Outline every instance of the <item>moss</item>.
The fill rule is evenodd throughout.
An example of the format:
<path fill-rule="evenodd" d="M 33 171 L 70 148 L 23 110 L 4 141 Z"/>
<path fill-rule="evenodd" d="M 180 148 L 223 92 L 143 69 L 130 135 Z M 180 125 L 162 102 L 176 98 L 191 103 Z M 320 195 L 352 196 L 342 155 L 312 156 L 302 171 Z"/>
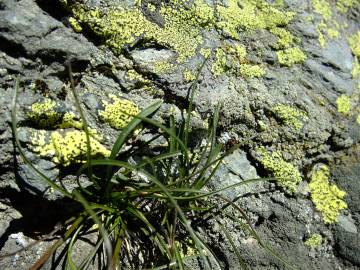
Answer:
<path fill-rule="evenodd" d="M 122 129 L 132 120 L 134 115 L 137 115 L 140 111 L 138 107 L 134 103 L 130 101 L 125 99 L 121 99 L 114 95 L 110 95 L 112 102 L 103 101 L 104 109 L 99 111 L 99 115 L 101 119 L 109 123 L 112 128 L 118 129 Z"/>
<path fill-rule="evenodd" d="M 187 68 L 186 67 L 183 71 L 183 76 L 185 80 L 185 81 L 190 82 L 195 80 L 196 78 L 195 74 L 189 69 Z"/>
<path fill-rule="evenodd" d="M 82 163 L 86 158 L 87 148 L 86 137 L 86 133 L 81 130 L 74 130 L 70 131 L 55 131 L 51 132 L 49 140 L 47 141 L 45 132 L 41 131 L 33 135 L 32 140 L 32 144 L 34 145 L 33 150 L 43 157 L 52 156 L 55 163 L 64 165 L 65 166 L 76 163 Z M 98 140 L 91 136 L 90 139 L 90 146 L 91 150 L 90 153 L 92 157 L 99 156 L 107 157 L 110 156 L 110 151 L 105 148 Z"/>
<path fill-rule="evenodd" d="M 314 233 L 316 234 L 313 234 L 303 243 L 307 246 L 314 249 L 315 248 L 319 247 L 322 243 L 322 236 L 320 234 Z"/>
<path fill-rule="evenodd" d="M 281 104 L 273 107 L 272 106 L 272 110 L 278 118 L 284 122 L 287 125 L 297 131 L 301 129 L 303 125 L 303 121 L 307 120 L 308 118 L 307 114 L 305 112 L 287 105 Z"/>
<path fill-rule="evenodd" d="M 345 115 L 348 115 L 350 112 L 351 106 L 350 97 L 349 97 L 345 95 L 342 95 L 338 97 L 336 101 L 337 105 L 337 109 L 339 113 L 341 113 Z"/>
<path fill-rule="evenodd" d="M 280 64 L 286 66 L 292 66 L 295 64 L 303 63 L 306 59 L 307 58 L 304 52 L 298 47 L 293 47 L 295 48 L 290 48 L 283 50 L 277 51 L 276 53 Z"/>
<path fill-rule="evenodd" d="M 28 120 L 35 126 L 39 128 L 45 129 L 64 128 L 74 128 L 81 129 L 82 125 L 81 121 L 77 120 L 75 114 L 71 112 L 61 112 L 59 106 L 55 101 L 48 98 L 46 98 L 41 101 L 33 103 L 30 110 L 27 114 Z"/>
<path fill-rule="evenodd" d="M 343 199 L 346 194 L 343 190 L 341 190 L 335 185 L 330 185 L 329 181 L 330 173 L 328 167 L 324 165 L 313 169 L 309 185 L 312 200 L 315 205 L 316 209 L 322 213 L 323 221 L 327 224 L 337 222 L 337 218 L 341 210 L 347 208 L 347 204 Z"/>
<path fill-rule="evenodd" d="M 338 0 L 336 4 L 337 9 L 342 13 L 345 13 L 356 4 L 358 4 L 360 3 L 359 0 Z"/>
<path fill-rule="evenodd" d="M 353 35 L 348 39 L 351 49 L 355 56 L 359 57 L 360 59 L 360 30 L 358 33 Z"/>
<path fill-rule="evenodd" d="M 265 169 L 271 171 L 277 179 L 277 183 L 288 192 L 295 192 L 298 183 L 302 181 L 301 175 L 297 169 L 290 163 L 284 160 L 279 152 L 268 153 L 265 148 L 262 147 L 257 149 L 257 153 L 259 154 L 259 162 L 263 165 Z"/>

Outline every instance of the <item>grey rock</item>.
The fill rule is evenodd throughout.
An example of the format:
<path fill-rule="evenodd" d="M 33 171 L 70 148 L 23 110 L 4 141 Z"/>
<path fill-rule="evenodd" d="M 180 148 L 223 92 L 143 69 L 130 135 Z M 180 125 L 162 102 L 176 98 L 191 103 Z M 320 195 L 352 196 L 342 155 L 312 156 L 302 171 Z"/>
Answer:
<path fill-rule="evenodd" d="M 356 234 L 357 232 L 357 228 L 355 224 L 353 219 L 349 216 L 339 215 L 338 220 L 338 225 L 343 229 L 348 232 Z"/>
<path fill-rule="evenodd" d="M 358 233 L 354 233 L 343 230 L 338 228 L 335 235 L 336 237 L 336 243 L 339 253 L 346 259 L 358 266 L 360 266 L 360 259 L 358 255 L 360 254 L 360 234 Z"/>
<path fill-rule="evenodd" d="M 347 80 L 339 76 L 337 72 L 336 72 L 329 67 L 327 67 L 313 60 L 309 59 L 310 60 L 307 60 L 305 64 L 313 73 L 318 75 L 320 76 L 326 81 L 330 82 L 332 87 L 336 93 L 341 94 L 346 94 L 350 95 L 353 91 L 353 86 L 354 82 L 350 79 L 350 76 Z M 331 98 L 335 99 L 335 96 Z"/>
<path fill-rule="evenodd" d="M 2 26 L 2 31 L 0 31 L 0 36 L 9 43 L 17 46 L 30 55 L 37 55 L 51 57 L 63 57 L 64 60 L 68 56 L 73 57 L 79 60 L 83 60 L 90 61 L 92 51 L 98 50 L 82 36 L 77 35 L 58 21 L 44 13 L 32 0 L 22 0 L 17 2 L 9 1 L 5 1 L 6 9 L 0 11 L 0 23 Z"/>
<path fill-rule="evenodd" d="M 331 41 L 327 43 L 326 47 L 322 50 L 322 54 L 328 65 L 331 65 L 346 73 L 350 73 L 352 69 L 353 64 L 353 60 L 352 53 L 349 46 L 346 41 L 347 40 L 334 40 L 336 41 Z"/>
<path fill-rule="evenodd" d="M 236 150 L 231 155 L 227 156 L 224 160 L 225 165 L 230 171 L 231 172 L 236 174 L 242 178 L 244 180 L 260 178 L 257 174 L 256 170 L 251 164 L 247 158 L 246 153 L 242 151 Z"/>

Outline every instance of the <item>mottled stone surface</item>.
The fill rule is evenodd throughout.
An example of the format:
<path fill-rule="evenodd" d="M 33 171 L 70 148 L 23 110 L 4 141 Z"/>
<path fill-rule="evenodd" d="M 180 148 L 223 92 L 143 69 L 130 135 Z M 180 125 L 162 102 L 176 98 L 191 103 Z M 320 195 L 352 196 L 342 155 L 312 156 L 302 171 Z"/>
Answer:
<path fill-rule="evenodd" d="M 33 103 L 49 98 L 58 103 L 61 113 L 72 112 L 78 117 L 70 85 L 66 61 L 71 58 L 77 93 L 80 97 L 88 123 L 96 132 L 102 145 L 110 149 L 119 133 L 98 115 L 112 94 L 130 100 L 142 108 L 157 100 L 165 101 L 154 118 L 166 120 L 172 113 L 178 123 L 181 119 L 181 113 L 187 106 L 188 90 L 201 64 L 207 60 L 200 74 L 194 101 L 194 116 L 191 123 L 195 142 L 206 133 L 207 121 L 218 102 L 222 104 L 219 123 L 219 141 L 229 146 L 239 142 L 240 148 L 225 159 L 209 188 L 220 188 L 256 177 L 271 177 L 273 172 L 262 162 L 258 149 L 264 149 L 270 153 L 280 153 L 282 164 L 289 164 L 298 171 L 302 181 L 295 193 L 289 193 L 274 182 L 263 181 L 236 187 L 222 193 L 233 199 L 240 196 L 237 202 L 249 217 L 252 226 L 280 257 L 302 269 L 359 269 L 360 193 L 359 145 L 360 141 L 360 71 L 355 68 L 360 59 L 347 39 L 360 31 L 360 5 L 356 4 L 344 12 L 338 6 L 345 1 L 309 0 L 259 1 L 257 7 L 250 1 L 191 1 L 186 5 L 181 4 L 172 10 L 173 1 L 136 1 L 99 0 L 95 1 L 58 1 L 0 0 L 0 256 L 22 247 L 16 239 L 23 237 L 31 242 L 35 231 L 46 235 L 48 228 L 34 227 L 32 231 L 25 228 L 28 220 L 39 223 L 42 217 L 23 206 L 27 199 L 39 198 L 39 204 L 44 200 L 45 210 L 51 212 L 52 202 L 62 203 L 60 195 L 53 193 L 21 159 L 15 150 L 11 128 L 11 103 L 15 79 L 19 78 L 21 86 L 17 111 L 20 140 L 30 161 L 52 179 L 65 176 L 67 186 L 72 190 L 75 164 L 69 167 L 59 165 L 51 155 L 42 155 L 34 150 L 34 136 L 45 130 L 48 137 L 60 128 L 41 129 L 28 122 L 28 113 Z M 345 201 L 349 207 L 341 214 L 340 223 L 326 226 L 311 200 L 308 184 L 313 166 L 318 163 L 324 163 L 330 167 L 329 181 L 346 192 Z M 224 223 L 251 269 L 285 269 L 285 265 L 261 247 L 255 238 L 224 214 Z M 210 228 L 209 238 L 226 269 L 240 269 L 235 254 L 219 228 Z M 49 243 L 44 244 L 0 261 L 0 269 L 28 269 L 33 261 L 28 258 L 37 258 Z M 314 233 L 320 234 L 324 240 L 319 248 L 311 249 L 303 243 Z M 338 98 L 343 95 L 350 99 L 348 110 L 338 112 Z M 294 48 L 287 56 L 287 63 L 280 61 L 279 52 L 285 53 Z M 164 142 L 158 139 L 149 148 L 160 149 Z M 139 140 L 145 141 L 153 136 L 149 130 Z M 122 28 L 118 27 L 125 18 L 132 22 Z M 231 217 L 240 214 L 228 212 Z M 253 7 L 257 16 L 250 13 Z M 248 8 L 249 13 L 244 13 L 243 8 Z M 123 16 L 124 10 L 132 12 Z"/>

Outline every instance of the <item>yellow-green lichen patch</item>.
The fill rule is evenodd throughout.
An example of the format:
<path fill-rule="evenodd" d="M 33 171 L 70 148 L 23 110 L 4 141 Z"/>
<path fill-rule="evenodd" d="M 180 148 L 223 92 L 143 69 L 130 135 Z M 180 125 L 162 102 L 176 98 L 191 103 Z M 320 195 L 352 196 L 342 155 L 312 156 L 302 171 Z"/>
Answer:
<path fill-rule="evenodd" d="M 196 78 L 195 74 L 194 73 L 194 72 L 187 68 L 186 67 L 183 71 L 183 76 L 185 80 L 185 81 L 190 82 L 195 80 Z"/>
<path fill-rule="evenodd" d="M 310 190 L 311 194 L 311 199 L 315 205 L 316 209 L 322 213 L 323 221 L 327 224 L 337 222 L 337 218 L 341 210 L 347 208 L 347 204 L 343 199 L 346 194 L 343 190 L 339 189 L 335 184 L 331 185 L 329 182 L 330 173 L 328 167 L 322 164 L 319 168 L 314 168 L 311 177 L 309 185 Z"/>
<path fill-rule="evenodd" d="M 208 58 L 210 56 L 211 52 L 211 48 L 202 48 L 200 49 L 200 53 L 204 58 Z"/>
<path fill-rule="evenodd" d="M 344 114 L 344 115 L 348 115 L 350 112 L 351 106 L 350 97 L 349 97 L 345 95 L 342 95 L 338 97 L 336 101 L 337 107 L 338 112 Z"/>
<path fill-rule="evenodd" d="M 280 64 L 285 66 L 289 66 L 289 67 L 295 64 L 299 64 L 304 62 L 306 59 L 307 58 L 304 52 L 298 47 L 292 47 L 294 48 L 290 48 L 283 50 L 277 51 L 276 53 L 278 60 Z"/>
<path fill-rule="evenodd" d="M 320 234 L 314 233 L 316 234 L 313 234 L 303 243 L 307 246 L 314 249 L 315 248 L 319 247 L 322 243 L 322 236 Z"/>
<path fill-rule="evenodd" d="M 81 32 L 83 30 L 81 26 L 75 18 L 71 17 L 68 19 L 69 23 L 76 33 L 77 32 Z"/>
<path fill-rule="evenodd" d="M 298 42 L 298 38 L 293 35 L 287 30 L 283 28 L 276 27 L 276 28 L 271 29 L 270 32 L 278 37 L 278 40 L 275 46 L 276 49 L 285 49 L 289 47 L 295 43 L 296 42 Z"/>
<path fill-rule="evenodd" d="M 257 65 L 245 64 L 241 64 L 239 68 L 239 74 L 244 77 L 250 78 L 257 77 L 262 77 L 265 73 L 264 69 L 261 66 Z"/>
<path fill-rule="evenodd" d="M 162 74 L 171 72 L 175 67 L 173 64 L 165 61 L 160 61 L 156 63 L 155 63 L 154 67 L 154 71 L 158 74 Z"/>
<path fill-rule="evenodd" d="M 351 49 L 355 56 L 359 57 L 360 59 L 360 30 L 358 33 L 353 35 L 348 39 Z"/>
<path fill-rule="evenodd" d="M 359 0 L 338 0 L 336 4 L 337 9 L 342 13 L 345 13 L 356 4 L 359 4 L 360 2 Z"/>
<path fill-rule="evenodd" d="M 322 16 L 322 18 L 320 22 L 317 26 L 317 31 L 319 36 L 318 40 L 321 47 L 325 47 L 327 38 L 328 39 L 332 39 L 339 38 L 340 36 L 340 31 L 339 33 L 340 26 L 337 22 L 333 17 L 333 13 L 331 3 L 327 0 L 312 0 L 312 5 L 314 9 L 314 11 Z"/>
<path fill-rule="evenodd" d="M 284 104 L 280 104 L 273 107 L 272 106 L 272 110 L 277 117 L 287 125 L 293 129 L 298 131 L 302 128 L 303 124 L 303 122 L 307 120 L 308 118 L 307 114 L 303 111 Z"/>
<path fill-rule="evenodd" d="M 326 21 L 330 20 L 332 16 L 332 11 L 330 3 L 329 4 L 328 0 L 312 0 L 312 4 L 314 9 L 316 13 L 320 14 L 324 19 Z"/>
<path fill-rule="evenodd" d="M 265 148 L 261 147 L 256 151 L 259 156 L 259 160 L 266 170 L 268 170 L 273 173 L 274 176 L 278 179 L 277 183 L 287 191 L 290 192 L 295 192 L 298 182 L 299 184 L 302 180 L 300 173 L 291 163 L 285 161 L 282 157 L 281 153 L 275 152 L 269 153 Z"/>
<path fill-rule="evenodd" d="M 109 96 L 112 100 L 112 102 L 103 101 L 104 109 L 99 111 L 99 115 L 103 121 L 108 122 L 110 126 L 116 129 L 122 129 L 132 120 L 134 115 L 137 115 L 140 111 L 137 105 L 131 101 L 125 99 L 121 99 L 114 95 Z"/>
<path fill-rule="evenodd" d="M 27 114 L 28 119 L 39 128 L 52 128 L 56 126 L 61 120 L 61 114 L 59 114 L 57 110 L 57 106 L 56 102 L 50 99 L 47 98 L 39 102 L 34 103 L 31 105 L 31 109 Z"/>
<path fill-rule="evenodd" d="M 143 77 L 143 75 L 139 74 L 136 70 L 132 69 L 131 69 L 127 71 L 126 75 L 128 79 L 133 81 L 137 81 L 145 85 L 151 83 L 151 81 Z"/>
<path fill-rule="evenodd" d="M 197 48 L 202 42 L 201 30 L 213 21 L 213 10 L 205 3 L 201 0 L 196 0 L 193 4 L 191 8 L 185 8 L 183 1 L 178 1 L 177 6 L 169 4 L 163 3 L 159 11 L 158 15 L 164 23 L 164 25 L 160 25 L 147 19 L 142 13 L 139 7 L 125 8 L 118 7 L 100 11 L 99 9 L 94 10 L 90 10 L 79 4 L 72 6 L 73 13 L 76 18 L 85 24 L 97 34 L 105 39 L 105 43 L 116 52 L 121 53 L 125 46 L 134 44 L 140 38 L 145 41 L 154 42 L 173 50 L 178 54 L 178 61 L 182 62 L 195 55 Z"/>
<path fill-rule="evenodd" d="M 355 78 L 359 77 L 360 73 L 360 65 L 358 60 L 356 56 L 353 62 L 352 73 L 352 77 Z"/>
<path fill-rule="evenodd" d="M 212 66 L 212 69 L 211 69 L 214 76 L 219 76 L 225 72 L 226 70 L 226 56 L 225 52 L 221 48 L 217 48 L 215 52 L 215 60 Z"/>
<path fill-rule="evenodd" d="M 33 151 L 37 153 L 41 156 L 46 157 L 52 156 L 53 162 L 67 166 L 71 164 L 84 162 L 86 160 L 87 148 L 86 134 L 84 131 L 76 130 L 66 131 L 52 131 L 49 138 L 46 137 L 46 134 L 43 130 L 37 133 L 32 136 Z M 91 147 L 90 155 L 93 157 L 99 156 L 106 157 L 110 156 L 110 151 L 104 146 L 96 139 L 92 136 L 90 136 L 90 149 Z"/>
<path fill-rule="evenodd" d="M 270 29 L 280 26 L 287 25 L 294 17 L 295 13 L 291 12 L 282 12 L 264 1 L 255 1 L 249 0 L 241 1 L 241 6 L 237 0 L 228 0 L 226 6 L 218 5 L 217 8 L 218 21 L 216 23 L 216 27 L 234 39 L 238 39 L 238 34 L 240 30 L 247 30 Z"/>
<path fill-rule="evenodd" d="M 247 63 L 245 58 L 247 54 L 245 47 L 239 44 L 233 44 L 229 45 L 224 45 L 216 49 L 215 54 L 215 59 L 212 66 L 212 72 L 214 76 L 218 76 L 226 72 L 228 72 L 244 77 L 248 78 L 259 77 L 264 76 L 265 72 L 261 66 Z"/>
<path fill-rule="evenodd" d="M 77 120 L 75 114 L 71 112 L 65 112 L 67 113 L 60 112 L 59 106 L 55 101 L 48 98 L 46 98 L 41 101 L 33 103 L 31 106 L 30 110 L 27 114 L 28 120 L 34 125 L 39 128 L 45 129 L 64 128 L 69 128 L 73 127 L 74 128 L 81 129 L 82 125 L 81 121 Z"/>

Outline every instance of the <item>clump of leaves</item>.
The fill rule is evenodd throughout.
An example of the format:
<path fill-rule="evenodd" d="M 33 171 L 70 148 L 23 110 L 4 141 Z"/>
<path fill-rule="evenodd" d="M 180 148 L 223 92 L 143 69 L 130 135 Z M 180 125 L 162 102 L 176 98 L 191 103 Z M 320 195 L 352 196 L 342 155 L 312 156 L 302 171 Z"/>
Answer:
<path fill-rule="evenodd" d="M 64 246 L 66 259 L 64 263 L 66 269 L 87 269 L 97 255 L 101 254 L 102 262 L 105 269 L 118 269 L 122 267 L 137 269 L 149 268 L 156 269 L 184 269 L 188 258 L 200 258 L 206 269 L 221 268 L 215 253 L 206 244 L 204 231 L 198 221 L 206 216 L 217 222 L 237 256 L 242 268 L 248 269 L 239 252 L 219 216 L 225 208 L 231 207 L 238 212 L 245 222 L 228 215 L 228 218 L 235 219 L 253 235 L 265 249 L 283 262 L 288 264 L 279 257 L 257 236 L 245 214 L 234 202 L 221 195 L 222 190 L 263 180 L 259 179 L 243 181 L 219 190 L 205 191 L 206 186 L 212 178 L 224 157 L 233 151 L 236 146 L 224 152 L 221 144 L 217 143 L 216 136 L 220 105 L 216 106 L 205 143 L 190 148 L 190 124 L 193 101 L 199 74 L 198 75 L 189 91 L 189 106 L 181 124 L 177 125 L 171 115 L 166 126 L 149 117 L 161 107 L 161 102 L 156 102 L 141 111 L 120 133 L 112 148 L 111 157 L 104 159 L 92 159 L 91 155 L 89 130 L 76 93 L 72 87 L 74 97 L 87 137 L 87 161 L 77 170 L 78 187 L 70 192 L 50 179 L 29 161 L 19 142 L 17 132 L 16 105 L 19 86 L 17 81 L 13 102 L 12 121 L 14 135 L 19 152 L 26 164 L 49 186 L 83 205 L 83 210 L 67 222 L 66 230 L 61 239 L 54 243 L 34 265 L 31 269 L 39 269 L 60 247 Z M 132 146 L 124 150 L 124 145 L 141 123 L 154 129 L 157 133 L 153 140 L 159 137 L 166 138 L 167 145 L 159 155 L 144 152 L 138 147 Z M 96 233 L 97 239 L 87 257 L 81 262 L 76 264 L 73 260 L 74 247 L 78 240 L 91 232 Z M 92 184 L 85 187 L 81 185 L 79 178 L 83 173 L 87 175 Z M 208 199 L 212 196 L 216 196 L 225 203 L 214 204 Z M 104 173 L 93 173 L 100 170 Z"/>

